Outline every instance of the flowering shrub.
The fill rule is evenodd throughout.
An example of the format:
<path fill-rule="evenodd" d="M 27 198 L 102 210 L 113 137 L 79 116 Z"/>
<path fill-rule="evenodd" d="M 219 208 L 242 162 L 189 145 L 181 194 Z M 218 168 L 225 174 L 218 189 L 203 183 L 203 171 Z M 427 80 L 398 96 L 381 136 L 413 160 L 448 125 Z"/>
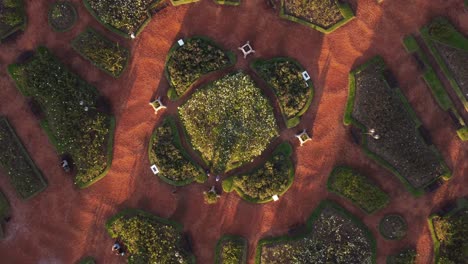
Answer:
<path fill-rule="evenodd" d="M 110 117 L 96 110 L 96 102 L 98 98 L 97 90 L 66 69 L 46 48 L 40 47 L 33 58 L 24 64 L 14 64 L 9 66 L 10 75 L 16 82 L 18 89 L 26 96 L 32 97 L 41 105 L 46 117 L 43 125 L 51 140 L 56 146 L 59 152 L 71 154 L 77 170 L 75 181 L 82 187 L 99 178 L 108 166 L 107 147 L 109 140 L 113 139 L 110 131 L 111 123 Z"/>
<path fill-rule="evenodd" d="M 185 153 L 178 138 L 178 132 L 173 120 L 169 118 L 166 118 L 162 125 L 155 129 L 150 146 L 149 154 L 151 163 L 156 164 L 160 171 L 158 175 L 164 179 L 168 179 L 171 184 L 180 185 L 191 183 L 195 178 L 198 181 L 203 182 L 206 180 L 206 176 L 201 168 L 191 161 Z"/>
<path fill-rule="evenodd" d="M 75 38 L 72 43 L 73 48 L 84 57 L 90 61 L 99 68 L 110 74 L 114 77 L 119 77 L 123 71 L 127 63 L 129 56 L 129 50 L 108 39 L 89 27 L 88 29 Z"/>
<path fill-rule="evenodd" d="M 185 40 L 185 45 L 179 48 L 177 43 L 169 55 L 166 66 L 167 71 L 166 74 L 171 85 L 175 90 L 177 96 L 181 96 L 189 89 L 190 85 L 204 74 L 226 67 L 234 63 L 234 59 L 231 59 L 229 54 L 225 52 L 213 42 L 204 38 L 193 38 Z"/>
<path fill-rule="evenodd" d="M 107 230 L 111 237 L 120 240 L 126 248 L 129 255 L 128 259 L 128 263 L 178 263 L 183 264 L 188 263 L 192 263 L 187 253 L 180 246 L 182 237 L 179 227 L 165 219 L 154 216 L 138 210 L 126 210 L 113 217 L 106 224 Z"/>
<path fill-rule="evenodd" d="M 179 114 L 190 138 L 192 144 L 196 150 L 200 151 L 203 157 L 210 162 L 215 172 L 223 172 L 240 166 L 261 154 L 272 139 L 278 135 L 277 128 L 271 104 L 262 94 L 261 90 L 257 88 L 251 78 L 243 72 L 228 75 L 196 91 L 188 101 L 179 108 Z"/>

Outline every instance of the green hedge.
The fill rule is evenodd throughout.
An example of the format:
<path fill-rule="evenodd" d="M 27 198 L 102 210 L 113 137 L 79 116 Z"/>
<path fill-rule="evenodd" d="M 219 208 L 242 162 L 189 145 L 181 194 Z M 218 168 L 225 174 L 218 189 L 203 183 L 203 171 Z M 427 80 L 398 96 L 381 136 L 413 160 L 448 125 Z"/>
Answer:
<path fill-rule="evenodd" d="M 329 177 L 327 184 L 327 189 L 351 201 L 367 213 L 371 214 L 385 207 L 389 202 L 389 196 L 366 177 L 359 173 L 348 167 L 339 166 L 334 168 Z"/>
<path fill-rule="evenodd" d="M 240 236 L 228 235 L 223 235 L 218 241 L 216 245 L 215 252 L 215 264 L 246 264 L 247 262 L 248 247 L 248 243 L 246 239 Z M 232 249 L 230 252 L 225 252 L 232 258 L 228 260 L 223 259 L 223 250 L 226 243 L 231 243 L 238 244 L 235 246 L 242 248 L 240 254 Z"/>
<path fill-rule="evenodd" d="M 91 28 L 88 28 L 72 41 L 72 48 L 87 60 L 100 69 L 115 78 L 119 77 L 127 67 L 130 55 L 130 51 L 126 48 L 110 40 L 103 35 Z"/>
<path fill-rule="evenodd" d="M 44 190 L 47 186 L 47 184 L 38 168 L 36 166 L 13 129 L 5 118 L 1 117 L 0 120 L 0 164 L 8 176 L 13 187 L 22 199 L 28 199 L 33 197 Z"/>
<path fill-rule="evenodd" d="M 175 6 L 187 4 L 198 2 L 200 0 L 170 0 L 173 5 Z"/>
<path fill-rule="evenodd" d="M 1 14 L 0 23 L 3 24 L 3 29 L 0 33 L 0 43 L 11 35 L 19 31 L 25 31 L 27 24 L 27 16 L 26 11 L 24 7 L 24 0 L 10 0 L 9 6 L 5 6 L 3 3 L 4 8 Z"/>
<path fill-rule="evenodd" d="M 334 0 L 340 10 L 340 12 L 343 17 L 343 19 L 334 25 L 328 28 L 324 28 L 316 24 L 312 23 L 300 18 L 290 15 L 286 14 L 285 9 L 284 2 L 285 0 L 281 0 L 280 17 L 291 21 L 296 22 L 314 29 L 326 34 L 328 34 L 336 30 L 350 21 L 355 18 L 353 11 L 349 5 L 340 1 Z"/>
<path fill-rule="evenodd" d="M 226 5 L 237 6 L 241 4 L 241 0 L 214 0 L 216 3 Z"/>

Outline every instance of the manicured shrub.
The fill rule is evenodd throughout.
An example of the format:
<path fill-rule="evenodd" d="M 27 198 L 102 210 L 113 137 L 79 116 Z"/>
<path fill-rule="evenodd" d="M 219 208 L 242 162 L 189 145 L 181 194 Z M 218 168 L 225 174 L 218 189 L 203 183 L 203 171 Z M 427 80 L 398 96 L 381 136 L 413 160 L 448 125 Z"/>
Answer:
<path fill-rule="evenodd" d="M 263 166 L 246 175 L 234 176 L 233 183 L 235 190 L 246 200 L 254 202 L 262 202 L 271 201 L 273 195 L 279 195 L 284 193 L 291 185 L 293 181 L 294 173 L 293 163 L 289 156 L 292 154 L 292 147 L 288 143 L 284 143 L 275 150 L 270 159 L 265 162 Z"/>
<path fill-rule="evenodd" d="M 216 71 L 234 64 L 235 60 L 232 53 L 223 51 L 217 44 L 206 38 L 197 37 L 184 40 L 185 44 L 181 47 L 176 43 L 169 53 L 166 65 L 166 76 L 173 90 L 174 88 L 172 98 L 182 96 L 190 87 L 195 81 L 203 75 L 213 71 Z"/>
<path fill-rule="evenodd" d="M 15 80 L 17 87 L 24 96 L 32 97 L 41 105 L 46 117 L 41 123 L 45 131 L 60 153 L 67 153 L 71 155 L 77 170 L 75 178 L 75 182 L 81 187 L 86 187 L 105 176 L 110 165 L 112 156 L 113 130 L 113 121 L 111 117 L 96 110 L 96 102 L 99 96 L 97 90 L 66 69 L 46 48 L 40 47 L 32 59 L 22 64 L 11 64 L 8 69 L 11 77 Z"/>
<path fill-rule="evenodd" d="M 179 263 L 183 264 L 188 263 L 193 263 L 190 255 L 182 249 L 181 244 L 182 235 L 181 234 L 181 226 L 168 220 L 151 215 L 142 211 L 128 209 L 116 215 L 109 220 L 106 225 L 107 230 L 110 236 L 121 241 L 127 250 L 129 263 Z"/>
<path fill-rule="evenodd" d="M 158 176 L 167 182 L 174 185 L 183 185 L 188 184 L 195 180 L 203 182 L 207 179 L 203 171 L 196 163 L 191 160 L 189 155 L 186 153 L 181 144 L 178 131 L 174 121 L 172 118 L 168 117 L 164 121 L 162 125 L 155 129 L 150 144 L 149 154 L 150 162 L 158 167 L 159 171 Z"/>
<path fill-rule="evenodd" d="M 246 264 L 247 245 L 247 241 L 243 237 L 235 236 L 223 236 L 218 242 L 216 248 L 215 264 Z"/>
<path fill-rule="evenodd" d="M 328 180 L 328 189 L 350 200 L 362 209 L 368 213 L 372 213 L 386 206 L 389 201 L 389 196 L 367 178 L 350 168 L 346 167 L 336 167 L 332 172 Z"/>
<path fill-rule="evenodd" d="M 13 129 L 5 118 L 0 118 L 0 165 L 9 177 L 11 183 L 21 198 L 26 199 L 30 198 L 42 191 L 47 187 L 47 185 L 38 169 L 36 167 L 29 155 L 16 135 Z"/>
<path fill-rule="evenodd" d="M 48 20 L 49 24 L 54 31 L 62 32 L 70 30 L 75 24 L 78 16 L 75 8 L 71 2 L 65 2 L 60 1 L 53 3 L 49 10 L 48 16 Z"/>
<path fill-rule="evenodd" d="M 72 45 L 77 52 L 96 66 L 107 73 L 116 78 L 121 75 L 127 64 L 129 57 L 129 51 L 125 48 L 107 38 L 93 29 L 91 28 L 86 29 L 86 30 L 73 40 Z"/>
<path fill-rule="evenodd" d="M 179 109 L 179 114 L 189 136 L 194 149 L 199 151 L 204 159 L 209 162 L 215 173 L 230 170 L 251 161 L 255 157 L 261 154 L 272 139 L 278 135 L 276 123 L 271 104 L 254 83 L 250 77 L 243 73 L 239 72 L 224 77 L 197 90 Z"/>
<path fill-rule="evenodd" d="M 335 0 L 311 0 L 307 1 L 299 0 L 281 0 L 284 1 L 284 12 L 295 17 L 300 18 L 324 28 L 329 28 L 344 18 L 340 11 L 340 9 Z"/>
<path fill-rule="evenodd" d="M 414 249 L 405 249 L 398 253 L 387 257 L 387 264 L 416 264 L 417 253 L 416 252 Z"/>
<path fill-rule="evenodd" d="M 261 78 L 265 80 L 275 93 L 281 106 L 282 112 L 288 124 L 290 120 L 297 118 L 297 121 L 287 127 L 295 126 L 299 121 L 298 117 L 306 111 L 310 104 L 313 94 L 312 81 L 305 82 L 302 75 L 304 68 L 297 62 L 287 58 L 278 58 L 280 59 L 264 60 L 257 60 L 252 65 L 255 71 L 259 74 Z"/>

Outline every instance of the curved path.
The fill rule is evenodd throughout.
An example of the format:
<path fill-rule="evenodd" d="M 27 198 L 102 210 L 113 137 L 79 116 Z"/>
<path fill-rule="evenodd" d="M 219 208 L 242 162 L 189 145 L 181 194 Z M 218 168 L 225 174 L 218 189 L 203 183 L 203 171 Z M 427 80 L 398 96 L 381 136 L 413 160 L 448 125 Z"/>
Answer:
<path fill-rule="evenodd" d="M 432 244 L 426 221 L 427 216 L 446 202 L 468 194 L 468 147 L 458 139 L 446 115 L 437 105 L 421 78 L 414 61 L 405 51 L 401 43 L 402 37 L 417 30 L 436 15 L 447 15 L 464 33 L 468 33 L 468 12 L 463 10 L 463 0 L 413 0 L 410 5 L 407 0 L 387 0 L 379 6 L 375 0 L 350 0 L 358 17 L 333 33 L 326 36 L 304 26 L 280 19 L 262 0 L 245 0 L 240 7 L 219 6 L 210 0 L 203 0 L 196 4 L 168 8 L 157 14 L 145 30 L 135 41 L 123 40 L 106 30 L 87 13 L 80 0 L 72 0 L 78 7 L 80 19 L 78 24 L 68 33 L 53 33 L 47 25 L 47 8 L 53 0 L 26 0 L 29 23 L 26 32 L 15 39 L 0 45 L 0 113 L 7 116 L 49 183 L 49 187 L 41 194 L 29 201 L 19 201 L 2 172 L 0 186 L 12 203 L 13 217 L 6 227 L 7 237 L 0 244 L 2 263 L 71 263 L 86 255 L 94 256 L 98 263 L 125 263 L 124 259 L 114 256 L 110 249 L 112 242 L 104 228 L 105 220 L 124 207 L 136 207 L 183 223 L 186 231 L 191 235 L 198 263 L 213 263 L 216 240 L 223 234 L 230 233 L 245 236 L 249 241 L 249 263 L 253 263 L 256 243 L 261 237 L 282 235 L 294 224 L 304 222 L 321 200 L 328 198 L 336 201 L 361 218 L 377 238 L 378 263 L 385 263 L 385 257 L 407 246 L 416 246 L 419 254 L 418 263 L 430 263 L 432 258 Z M 207 35 L 232 51 L 249 39 L 257 51 L 255 57 L 292 56 L 307 68 L 314 81 L 316 94 L 312 105 L 297 130 L 286 130 L 281 136 L 295 145 L 296 178 L 292 187 L 278 202 L 261 205 L 250 204 L 240 200 L 235 193 L 223 195 L 217 205 L 203 205 L 202 193 L 210 184 L 184 186 L 174 195 L 171 188 L 150 173 L 146 149 L 153 128 L 161 121 L 162 115 L 156 116 L 148 105 L 149 100 L 167 92 L 167 83 L 163 76 L 164 61 L 170 47 L 178 38 L 193 35 Z M 78 191 L 59 167 L 55 151 L 6 72 L 6 66 L 24 51 L 35 48 L 39 44 L 46 45 L 73 70 L 111 99 L 117 119 L 117 124 L 113 165 L 108 175 L 90 188 Z M 439 148 L 454 173 L 453 179 L 436 192 L 420 198 L 412 198 L 397 178 L 371 161 L 352 143 L 342 119 L 347 94 L 348 72 L 376 54 L 381 54 L 400 82 L 403 91 L 433 137 L 435 145 Z M 392 199 L 388 207 L 369 217 L 351 204 L 326 191 L 326 181 L 329 173 L 336 164 L 349 164 L 366 172 L 379 183 Z M 87 26 L 93 26 L 132 49 L 132 60 L 127 70 L 120 79 L 115 80 L 93 67 L 72 50 L 68 43 Z M 386 241 L 379 236 L 376 227 L 381 216 L 390 212 L 403 213 L 409 224 L 409 235 L 400 242 Z M 299 149 L 292 135 L 303 127 L 308 128 L 314 140 Z M 238 67 L 245 68 L 248 62 L 239 57 Z M 169 103 L 168 112 L 175 113 L 177 104 Z"/>

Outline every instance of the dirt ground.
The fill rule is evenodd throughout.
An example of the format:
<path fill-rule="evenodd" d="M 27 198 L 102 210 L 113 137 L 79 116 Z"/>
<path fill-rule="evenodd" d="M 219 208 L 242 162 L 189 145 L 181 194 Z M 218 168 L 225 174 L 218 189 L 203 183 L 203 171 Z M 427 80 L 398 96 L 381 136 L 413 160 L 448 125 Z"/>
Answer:
<path fill-rule="evenodd" d="M 1 263 L 73 263 L 84 256 L 91 255 L 100 263 L 125 263 L 111 252 L 112 241 L 104 229 L 105 220 L 124 207 L 135 207 L 181 222 L 193 241 L 193 249 L 199 263 L 213 263 L 215 243 L 222 234 L 240 234 L 249 240 L 249 263 L 254 263 L 255 247 L 259 238 L 284 234 L 294 224 L 304 222 L 321 200 L 331 198 L 361 218 L 377 239 L 378 263 L 385 263 L 386 256 L 408 246 L 415 246 L 419 254 L 418 263 L 432 263 L 432 244 L 426 220 L 427 216 L 448 201 L 468 195 L 468 147 L 458 139 L 447 115 L 439 107 L 421 78 L 414 59 L 404 51 L 401 41 L 403 36 L 415 32 L 435 16 L 445 15 L 467 35 L 468 31 L 468 12 L 464 9 L 462 0 L 386 0 L 380 5 L 374 0 L 351 0 L 357 18 L 333 33 L 326 36 L 307 27 L 280 19 L 262 0 L 246 0 L 238 7 L 219 6 L 210 0 L 202 0 L 195 4 L 168 8 L 159 13 L 135 41 L 124 40 L 106 30 L 88 14 L 80 0 L 73 0 L 79 11 L 79 22 L 70 32 L 56 34 L 47 26 L 47 8 L 53 0 L 26 0 L 29 24 L 25 33 L 0 46 L 0 114 L 7 116 L 49 183 L 49 188 L 28 202 L 19 200 L 2 171 L 0 186 L 11 202 L 13 215 L 6 227 L 7 237 L 0 244 Z M 281 138 L 295 145 L 296 178 L 293 186 L 278 202 L 261 205 L 245 203 L 234 193 L 223 195 L 218 204 L 209 206 L 203 204 L 202 190 L 207 190 L 212 182 L 201 185 L 194 184 L 180 189 L 172 195 L 173 188 L 152 175 L 147 155 L 148 142 L 153 129 L 162 119 L 162 115 L 155 116 L 147 103 L 153 98 L 166 93 L 168 85 L 162 74 L 168 48 L 179 38 L 205 34 L 232 51 L 249 39 L 257 53 L 247 61 L 239 56 L 237 68 L 245 69 L 252 58 L 280 56 L 292 56 L 306 67 L 314 81 L 316 94 L 312 105 L 298 128 L 281 132 Z M 46 45 L 70 68 L 95 86 L 112 101 L 117 122 L 113 164 L 109 174 L 102 180 L 85 190 L 77 190 L 69 177 L 60 170 L 56 152 L 6 72 L 6 66 L 24 51 L 33 49 L 38 45 Z M 434 193 L 418 198 L 411 197 L 396 177 L 369 159 L 354 145 L 342 120 L 347 94 L 348 74 L 351 69 L 377 54 L 381 54 L 400 82 L 403 91 L 429 131 L 454 175 L 453 179 Z M 348 202 L 326 191 L 326 179 L 336 164 L 349 164 L 368 174 L 391 195 L 389 207 L 369 216 Z M 132 61 L 121 79 L 115 80 L 91 65 L 71 49 L 70 41 L 88 26 L 94 27 L 132 49 Z M 378 234 L 377 224 L 385 213 L 401 213 L 410 225 L 407 237 L 398 242 L 386 241 Z M 308 129 L 314 140 L 300 148 L 292 135 L 303 128 Z M 169 102 L 167 112 L 175 113 L 178 103 Z"/>

